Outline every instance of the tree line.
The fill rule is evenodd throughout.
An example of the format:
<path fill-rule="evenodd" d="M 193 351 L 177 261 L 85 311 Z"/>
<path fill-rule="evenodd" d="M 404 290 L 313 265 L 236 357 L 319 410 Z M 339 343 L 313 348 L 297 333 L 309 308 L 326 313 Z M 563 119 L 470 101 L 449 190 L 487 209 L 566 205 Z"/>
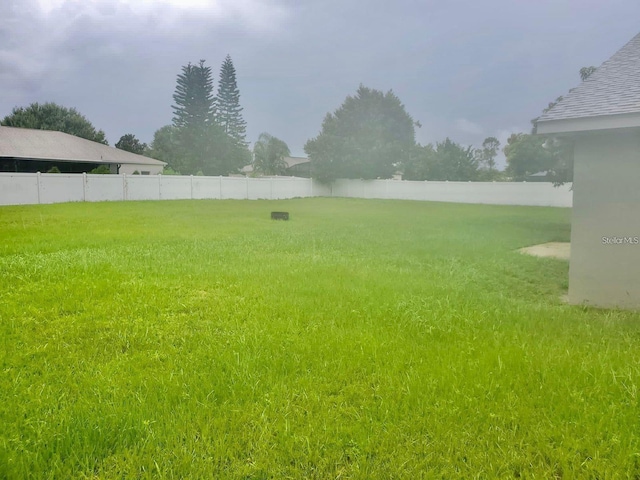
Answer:
<path fill-rule="evenodd" d="M 434 144 L 420 145 L 415 138 L 415 128 L 422 126 L 411 117 L 398 97 L 391 90 L 385 93 L 361 85 L 354 96 L 348 96 L 344 102 L 335 112 L 327 114 L 322 124 L 320 135 L 307 142 L 304 148 L 310 159 L 312 176 L 322 181 L 330 182 L 338 178 L 385 179 L 400 173 L 405 180 L 460 181 L 490 181 L 507 179 L 508 173 L 499 171 L 496 167 L 496 159 L 500 149 L 500 141 L 494 137 L 487 137 L 480 148 L 462 145 L 448 138 Z"/>
<path fill-rule="evenodd" d="M 459 144 L 449 138 L 434 144 L 420 145 L 415 138 L 415 128 L 422 126 L 411 117 L 398 97 L 391 90 L 386 93 L 360 85 L 355 95 L 347 97 L 339 108 L 324 117 L 319 135 L 307 141 L 304 147 L 310 161 L 312 177 L 324 182 L 331 182 L 338 178 L 390 178 L 398 173 L 408 180 L 484 181 L 509 180 L 524 180 L 533 174 L 543 172 L 550 181 L 559 184 L 572 180 L 573 145 L 568 139 L 535 136 L 537 119 L 532 120 L 532 134 L 518 133 L 510 136 L 503 148 L 507 163 L 503 172 L 496 168 L 496 161 L 501 145 L 496 137 L 487 137 L 479 148 Z M 267 175 L 286 174 L 287 165 L 284 159 L 291 154 L 286 142 L 263 132 L 250 152 L 246 138 L 246 123 L 243 119 L 235 68 L 228 54 L 221 65 L 217 91 L 215 95 L 211 68 L 205 65 L 205 60 L 183 66 L 176 80 L 172 123 L 157 130 L 150 145 L 143 144 L 132 134 L 124 134 L 114 146 L 135 153 L 145 155 L 167 162 L 167 173 L 222 175 L 238 173 L 242 167 L 251 164 L 256 172 Z M 0 121 L 1 125 L 62 131 L 108 145 L 104 132 L 97 129 L 75 109 L 68 109 L 51 103 L 41 104 L 35 103 L 26 108 L 14 108 L 11 114 Z M 585 67 L 580 70 L 580 77 L 585 82 L 595 71 L 596 67 Z M 543 111 L 551 109 L 563 97 L 559 97 Z"/>
<path fill-rule="evenodd" d="M 384 93 L 361 85 L 354 96 L 349 96 L 335 112 L 327 114 L 322 124 L 320 135 L 306 142 L 305 151 L 310 157 L 312 177 L 328 182 L 338 178 L 360 178 L 364 179 L 389 178 L 398 172 L 407 180 L 491 181 L 502 180 L 525 180 L 534 174 L 543 174 L 546 180 L 559 185 L 573 180 L 573 142 L 569 139 L 536 135 L 537 119 L 532 120 L 533 127 L 530 134 L 522 133 L 511 134 L 503 148 L 507 163 L 505 171 L 499 171 L 496 167 L 496 158 L 502 146 L 496 137 L 487 137 L 480 148 L 460 145 L 449 138 L 435 144 L 420 145 L 415 140 L 415 127 L 421 127 L 420 123 L 413 120 L 397 96 L 391 91 Z M 582 81 L 586 81 L 596 71 L 596 67 L 583 67 L 579 73 Z M 546 107 L 545 112 L 554 107 L 563 98 L 560 97 Z"/>

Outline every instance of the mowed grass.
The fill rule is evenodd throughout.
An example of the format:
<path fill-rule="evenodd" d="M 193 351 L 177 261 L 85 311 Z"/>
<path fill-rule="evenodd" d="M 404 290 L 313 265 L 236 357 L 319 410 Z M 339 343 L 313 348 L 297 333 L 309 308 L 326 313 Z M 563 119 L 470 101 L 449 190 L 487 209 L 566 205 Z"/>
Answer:
<path fill-rule="evenodd" d="M 247 478 L 637 478 L 640 474 L 640 410 L 637 399 L 640 380 L 640 314 L 569 306 L 559 300 L 567 288 L 568 262 L 519 255 L 516 248 L 549 241 L 568 241 L 571 210 L 562 209 L 343 199 L 299 199 L 287 201 L 189 201 L 76 204 L 0 208 L 0 478 Z M 290 211 L 290 222 L 270 221 L 271 210 Z"/>

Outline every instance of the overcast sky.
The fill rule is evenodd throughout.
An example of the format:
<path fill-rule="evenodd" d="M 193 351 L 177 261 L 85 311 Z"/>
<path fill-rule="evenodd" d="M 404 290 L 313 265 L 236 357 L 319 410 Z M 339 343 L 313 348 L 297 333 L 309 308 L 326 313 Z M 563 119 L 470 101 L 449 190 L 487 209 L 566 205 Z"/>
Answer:
<path fill-rule="evenodd" d="M 229 53 L 235 65 L 249 141 L 254 142 L 263 130 L 288 142 L 293 155 L 304 156 L 304 142 L 318 134 L 325 114 L 338 108 L 347 95 L 354 94 L 359 84 L 385 91 L 393 89 L 411 116 L 423 125 L 416 133 L 421 144 L 443 141 L 447 136 L 460 143 L 478 146 L 486 136 L 496 136 L 504 143 L 511 132 L 530 131 L 530 122 L 548 103 L 578 84 L 580 67 L 601 64 L 640 31 L 640 1 L 636 0 L 412 0 L 0 0 L 0 117 L 10 114 L 12 107 L 50 101 L 77 109 L 106 134 L 112 146 L 124 133 L 132 133 L 145 142 L 151 142 L 154 131 L 172 121 L 171 107 L 176 77 L 182 65 L 204 59 L 217 76 L 224 57 Z"/>

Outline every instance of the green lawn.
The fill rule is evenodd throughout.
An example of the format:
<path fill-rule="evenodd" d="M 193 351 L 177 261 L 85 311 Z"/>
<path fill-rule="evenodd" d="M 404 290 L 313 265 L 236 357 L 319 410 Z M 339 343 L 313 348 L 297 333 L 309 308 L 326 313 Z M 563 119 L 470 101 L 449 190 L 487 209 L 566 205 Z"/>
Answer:
<path fill-rule="evenodd" d="M 565 306 L 560 299 L 567 289 L 568 262 L 519 255 L 516 248 L 543 242 L 569 240 L 570 209 L 317 198 L 283 201 L 192 201 L 73 204 L 0 208 L 0 478 L 479 478 L 637 478 L 640 474 L 640 314 Z M 271 210 L 290 211 L 290 222 L 270 221 Z"/>

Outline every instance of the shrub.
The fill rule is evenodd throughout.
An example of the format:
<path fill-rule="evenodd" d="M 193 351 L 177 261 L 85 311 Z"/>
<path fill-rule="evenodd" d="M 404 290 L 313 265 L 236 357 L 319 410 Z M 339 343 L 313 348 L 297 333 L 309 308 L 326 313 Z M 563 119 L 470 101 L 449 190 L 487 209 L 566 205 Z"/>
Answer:
<path fill-rule="evenodd" d="M 111 171 L 109 167 L 105 165 L 101 165 L 88 172 L 91 174 L 111 174 Z"/>

